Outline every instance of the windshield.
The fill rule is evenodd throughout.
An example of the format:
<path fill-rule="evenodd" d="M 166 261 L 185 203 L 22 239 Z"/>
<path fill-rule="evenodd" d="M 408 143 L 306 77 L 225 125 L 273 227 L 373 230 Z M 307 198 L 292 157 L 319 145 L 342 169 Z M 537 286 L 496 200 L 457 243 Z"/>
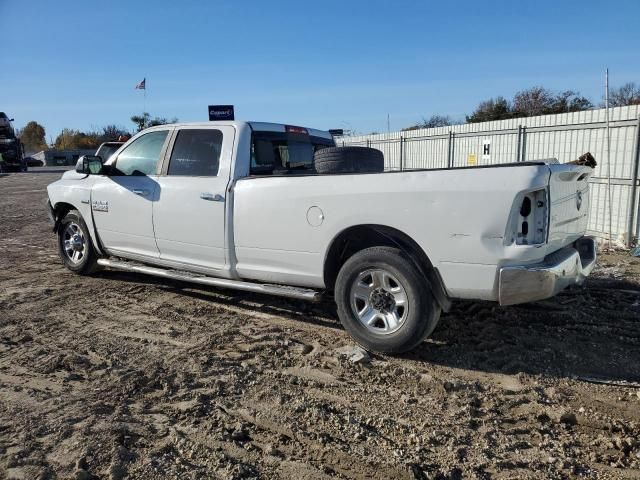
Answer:
<path fill-rule="evenodd" d="M 332 139 L 312 136 L 307 134 L 278 132 L 257 131 L 252 134 L 251 159 L 251 175 L 258 175 L 310 174 L 315 172 L 313 161 L 314 153 L 321 149 L 335 145 Z"/>

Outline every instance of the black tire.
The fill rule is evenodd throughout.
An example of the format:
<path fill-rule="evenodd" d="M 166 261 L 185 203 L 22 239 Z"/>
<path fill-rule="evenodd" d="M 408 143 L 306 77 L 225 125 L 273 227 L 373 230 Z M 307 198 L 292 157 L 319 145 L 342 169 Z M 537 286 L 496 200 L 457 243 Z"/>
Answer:
<path fill-rule="evenodd" d="M 367 147 L 358 147 L 350 146 L 348 147 L 328 147 L 317 151 L 314 155 L 314 165 L 317 173 L 322 174 L 347 173 L 379 173 L 384 171 L 384 158 L 383 153 L 379 150 Z"/>
<path fill-rule="evenodd" d="M 77 210 L 70 210 L 61 221 L 57 231 L 58 237 L 58 252 L 63 264 L 70 270 L 75 273 L 82 275 L 88 275 L 98 270 L 97 257 L 88 228 L 81 215 Z M 74 261 L 65 246 L 65 241 L 69 239 L 69 233 L 73 229 L 72 224 L 77 226 L 77 230 L 83 239 L 83 250 L 82 254 L 78 260 Z"/>
<path fill-rule="evenodd" d="M 390 247 L 371 247 L 356 253 L 345 262 L 338 274 L 334 293 L 340 319 L 343 326 L 360 345 L 370 351 L 386 354 L 399 354 L 413 349 L 432 333 L 439 320 L 441 309 L 431 292 L 426 279 L 410 258 L 398 249 Z M 398 329 L 390 333 L 372 331 L 376 326 L 366 327 L 359 319 L 352 304 L 352 290 L 366 272 L 380 270 L 387 272 L 393 277 L 392 283 L 398 282 L 405 291 L 407 310 L 403 321 L 398 323 Z"/>
<path fill-rule="evenodd" d="M 28 165 L 26 161 L 24 160 L 23 159 L 21 166 L 21 171 L 24 172 L 28 172 Z"/>

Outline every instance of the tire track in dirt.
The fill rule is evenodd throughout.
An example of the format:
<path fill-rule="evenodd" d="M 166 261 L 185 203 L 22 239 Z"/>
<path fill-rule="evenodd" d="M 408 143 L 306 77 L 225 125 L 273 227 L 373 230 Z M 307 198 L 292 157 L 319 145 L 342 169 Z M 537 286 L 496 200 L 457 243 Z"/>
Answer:
<path fill-rule="evenodd" d="M 574 377 L 589 376 L 632 382 L 640 379 L 640 317 L 635 291 L 640 290 L 640 262 L 620 255 L 601 257 L 602 277 L 592 278 L 586 288 L 535 304 L 503 309 L 484 302 L 460 302 L 443 318 L 432 339 L 401 358 L 374 356 L 357 364 L 341 351 L 354 345 L 338 323 L 331 302 L 318 305 L 222 290 L 211 290 L 129 274 L 107 272 L 80 278 L 64 270 L 55 256 L 55 244 L 42 209 L 45 187 L 57 174 L 19 174 L 0 178 L 0 335 L 0 478 L 420 478 L 636 478 L 640 476 L 640 397 L 636 389 L 582 382 Z"/>

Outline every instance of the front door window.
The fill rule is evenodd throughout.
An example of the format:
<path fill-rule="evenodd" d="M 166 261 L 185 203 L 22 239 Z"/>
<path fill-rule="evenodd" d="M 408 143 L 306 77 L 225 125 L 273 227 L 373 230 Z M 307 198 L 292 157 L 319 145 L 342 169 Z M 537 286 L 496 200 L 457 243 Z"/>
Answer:
<path fill-rule="evenodd" d="M 116 174 L 129 176 L 152 175 L 156 174 L 158 164 L 162 150 L 168 134 L 166 129 L 161 131 L 154 131 L 143 135 L 135 140 L 118 155 L 115 164 Z"/>

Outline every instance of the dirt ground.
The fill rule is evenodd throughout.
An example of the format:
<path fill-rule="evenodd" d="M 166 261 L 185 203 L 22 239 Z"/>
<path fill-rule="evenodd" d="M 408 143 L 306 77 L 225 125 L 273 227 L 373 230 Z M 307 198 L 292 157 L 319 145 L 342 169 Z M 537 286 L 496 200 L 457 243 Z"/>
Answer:
<path fill-rule="evenodd" d="M 79 277 L 62 268 L 44 209 L 45 187 L 62 172 L 41 171 L 0 177 L 0 478 L 51 479 L 357 478 L 364 479 L 640 478 L 640 260 L 623 253 L 601 256 L 598 269 L 585 287 L 539 303 L 505 308 L 482 302 L 460 302 L 443 318 L 432 338 L 412 353 L 395 359 L 376 355 L 361 358 L 337 320 L 334 306 L 328 301 L 320 305 L 156 280 L 135 274 L 103 272 L 92 277 Z"/>

